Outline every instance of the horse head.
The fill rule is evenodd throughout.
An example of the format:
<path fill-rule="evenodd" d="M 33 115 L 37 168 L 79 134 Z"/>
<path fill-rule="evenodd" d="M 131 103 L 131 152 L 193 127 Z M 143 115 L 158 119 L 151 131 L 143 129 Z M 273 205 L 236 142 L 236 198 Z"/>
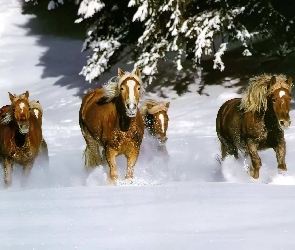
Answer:
<path fill-rule="evenodd" d="M 280 128 L 285 129 L 286 129 L 290 126 L 291 122 L 289 112 L 290 111 L 291 93 L 290 95 L 292 84 L 292 77 L 290 77 L 283 83 L 277 82 L 275 76 L 273 76 L 270 81 L 268 87 L 268 105 L 274 112 L 279 124 Z"/>
<path fill-rule="evenodd" d="M 121 98 L 126 111 L 126 115 L 130 117 L 135 117 L 137 113 L 137 109 L 139 100 L 142 92 L 143 91 L 140 71 L 136 67 L 131 73 L 127 72 L 123 72 L 119 67 L 118 72 L 118 78 L 119 84 L 120 90 L 119 88 Z"/>
<path fill-rule="evenodd" d="M 166 103 L 159 103 L 155 105 L 151 104 L 146 104 L 147 110 L 147 114 L 152 115 L 152 121 L 150 124 L 152 127 L 152 134 L 158 139 L 161 144 L 165 143 L 167 140 L 166 132 L 168 128 L 168 124 L 169 118 L 167 112 L 168 109 L 170 105 L 170 101 Z"/>
<path fill-rule="evenodd" d="M 11 101 L 11 107 L 13 119 L 18 126 L 19 131 L 22 135 L 28 133 L 29 129 L 30 108 L 29 102 L 28 100 L 29 94 L 28 90 L 25 93 L 18 96 L 17 95 L 13 95 L 9 92 L 9 97 Z"/>
<path fill-rule="evenodd" d="M 33 113 L 36 117 L 40 124 L 42 125 L 42 121 L 43 111 L 42 107 L 39 101 L 32 100 L 29 104 L 31 109 L 31 113 Z"/>

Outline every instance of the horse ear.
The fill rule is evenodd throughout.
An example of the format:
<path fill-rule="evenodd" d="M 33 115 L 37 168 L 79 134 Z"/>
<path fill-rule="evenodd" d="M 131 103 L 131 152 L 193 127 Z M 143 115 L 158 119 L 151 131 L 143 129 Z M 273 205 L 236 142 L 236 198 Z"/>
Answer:
<path fill-rule="evenodd" d="M 140 78 L 141 77 L 141 73 L 139 69 L 137 68 L 136 68 L 131 72 L 134 74 L 138 77 Z"/>
<path fill-rule="evenodd" d="M 169 108 L 170 104 L 170 102 L 167 102 L 165 105 L 167 109 Z"/>
<path fill-rule="evenodd" d="M 9 97 L 11 101 L 12 103 L 13 101 L 15 96 L 13 95 L 9 92 L 7 93 L 9 93 Z"/>
<path fill-rule="evenodd" d="M 276 82 L 276 77 L 275 76 L 271 76 L 273 77 L 271 78 L 269 83 L 269 87 L 273 86 Z"/>
<path fill-rule="evenodd" d="M 118 75 L 120 78 L 125 75 L 125 72 L 123 71 L 119 68 L 118 69 Z"/>
<path fill-rule="evenodd" d="M 290 86 L 292 86 L 292 81 L 293 81 L 291 76 L 290 75 L 286 81 L 286 83 Z"/>
<path fill-rule="evenodd" d="M 28 100 L 29 94 L 29 92 L 27 90 L 25 93 L 25 96 Z"/>

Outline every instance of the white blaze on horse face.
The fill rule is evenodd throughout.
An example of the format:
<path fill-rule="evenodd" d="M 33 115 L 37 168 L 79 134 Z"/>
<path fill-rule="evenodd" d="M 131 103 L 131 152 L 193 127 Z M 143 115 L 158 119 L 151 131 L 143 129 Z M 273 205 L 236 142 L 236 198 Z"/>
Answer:
<path fill-rule="evenodd" d="M 279 93 L 280 98 L 281 98 L 286 94 L 285 91 L 281 90 Z"/>
<path fill-rule="evenodd" d="M 161 115 L 160 113 L 159 118 L 161 122 L 162 132 L 164 133 L 165 132 L 164 129 L 164 117 L 162 113 Z"/>
<path fill-rule="evenodd" d="M 20 107 L 22 114 L 24 110 L 23 110 L 25 106 L 25 105 L 22 101 L 19 105 L 19 107 Z"/>
<path fill-rule="evenodd" d="M 38 109 L 34 109 L 34 113 L 37 118 L 38 118 L 39 114 L 39 110 Z"/>
<path fill-rule="evenodd" d="M 134 86 L 135 88 L 136 82 L 133 80 L 128 80 L 127 83 L 127 85 L 129 89 L 129 101 L 130 109 L 134 109 L 134 105 L 136 105 L 136 100 L 134 90 Z"/>

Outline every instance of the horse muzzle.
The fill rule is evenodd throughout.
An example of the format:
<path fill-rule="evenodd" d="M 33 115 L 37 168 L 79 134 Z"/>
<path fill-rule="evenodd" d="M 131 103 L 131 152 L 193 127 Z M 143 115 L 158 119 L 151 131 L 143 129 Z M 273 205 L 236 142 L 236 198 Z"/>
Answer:
<path fill-rule="evenodd" d="M 22 134 L 27 134 L 29 131 L 29 124 L 19 124 L 19 132 Z"/>
<path fill-rule="evenodd" d="M 286 130 L 288 129 L 291 123 L 291 120 L 280 119 L 279 121 L 279 125 L 281 129 Z"/>
<path fill-rule="evenodd" d="M 168 138 L 165 136 L 163 137 L 157 137 L 157 139 L 158 139 L 160 144 L 165 144 L 165 142 L 166 142 Z"/>
<path fill-rule="evenodd" d="M 129 117 L 135 117 L 137 113 L 137 108 L 133 109 L 126 109 L 126 115 Z"/>

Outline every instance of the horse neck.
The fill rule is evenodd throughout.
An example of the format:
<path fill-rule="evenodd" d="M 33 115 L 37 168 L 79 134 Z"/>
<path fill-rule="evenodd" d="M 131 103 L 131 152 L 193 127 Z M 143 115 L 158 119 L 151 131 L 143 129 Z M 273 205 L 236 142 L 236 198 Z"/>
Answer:
<path fill-rule="evenodd" d="M 277 116 L 276 116 L 274 111 L 272 105 L 268 105 L 266 112 L 265 110 L 264 121 L 266 125 L 266 127 L 270 128 L 279 127 L 278 122 Z"/>
<path fill-rule="evenodd" d="M 24 134 L 20 133 L 18 124 L 17 123 L 15 120 L 16 119 L 13 119 L 10 124 L 10 127 L 11 125 L 13 131 L 15 144 L 19 147 L 23 147 L 26 144 L 28 136 L 26 135 L 28 134 Z"/>
<path fill-rule="evenodd" d="M 126 111 L 125 106 L 124 104 L 121 96 L 118 96 L 118 97 L 114 99 L 114 101 L 116 108 L 117 114 L 118 116 L 119 126 L 122 131 L 127 131 L 129 128 L 131 124 L 131 123 L 134 119 L 134 117 L 130 117 L 126 115 Z"/>

